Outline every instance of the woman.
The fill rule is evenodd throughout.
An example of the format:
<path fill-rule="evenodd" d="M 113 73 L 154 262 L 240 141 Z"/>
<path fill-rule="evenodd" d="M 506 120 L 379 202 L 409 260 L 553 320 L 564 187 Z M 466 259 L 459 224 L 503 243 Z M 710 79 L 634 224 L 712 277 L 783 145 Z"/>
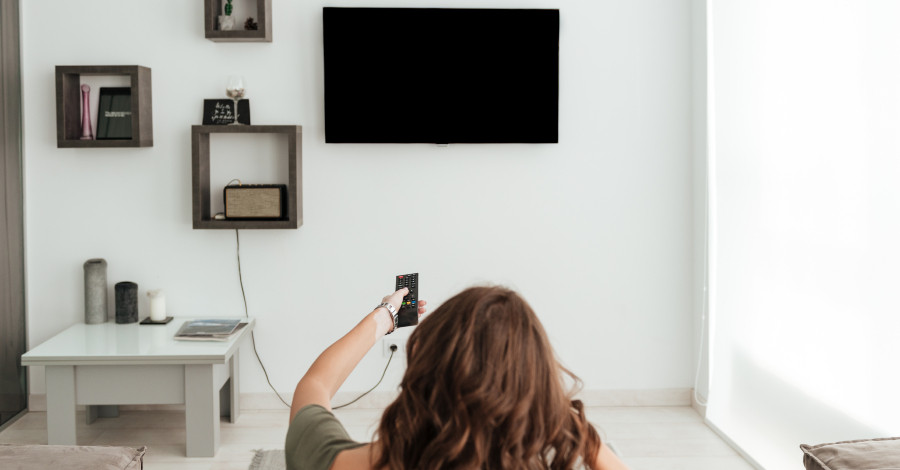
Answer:
<path fill-rule="evenodd" d="M 330 400 L 365 353 L 395 326 L 387 306 L 378 306 L 347 334 L 323 352 L 296 386 L 291 412 L 291 422 L 286 441 L 287 469 L 315 470 L 378 469 L 567 469 L 585 466 L 594 470 L 619 470 L 628 468 L 602 443 L 595 429 L 586 421 L 582 403 L 565 390 L 564 377 L 577 378 L 557 362 L 542 326 L 529 305 L 516 292 L 500 287 L 471 287 L 453 297 L 422 321 L 410 337 L 406 349 L 408 366 L 401 384 L 400 396 L 384 411 L 374 443 L 354 443 L 330 411 Z M 404 288 L 382 299 L 396 309 L 407 292 Z M 426 302 L 420 300 L 418 314 L 424 315 Z"/>

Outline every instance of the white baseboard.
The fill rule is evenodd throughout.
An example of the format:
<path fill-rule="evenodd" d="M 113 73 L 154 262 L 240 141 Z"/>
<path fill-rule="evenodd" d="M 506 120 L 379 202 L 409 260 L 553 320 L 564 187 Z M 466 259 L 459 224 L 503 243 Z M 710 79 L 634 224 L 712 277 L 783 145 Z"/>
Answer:
<path fill-rule="evenodd" d="M 576 396 L 583 401 L 585 406 L 594 407 L 655 406 L 691 406 L 691 389 L 650 389 L 648 390 L 584 390 Z M 273 393 L 246 393 L 241 395 L 241 408 L 247 410 L 275 410 L 286 408 Z M 375 391 L 363 397 L 347 408 L 372 409 L 383 409 L 393 402 L 397 396 L 398 392 L 386 391 Z M 338 392 L 332 401 L 332 406 L 338 406 L 349 402 L 358 397 L 358 392 Z M 286 402 L 289 398 L 287 394 L 282 394 Z"/>
<path fill-rule="evenodd" d="M 735 450 L 740 456 L 746 460 L 748 464 L 759 470 L 764 470 L 766 469 L 762 466 L 738 445 L 726 434 L 720 430 L 717 426 L 712 423 L 707 419 L 704 419 L 705 424 L 727 444 Z"/>
<path fill-rule="evenodd" d="M 29 394 L 28 401 L 28 411 L 46 411 L 46 394 Z"/>
<path fill-rule="evenodd" d="M 184 405 L 119 405 L 120 410 L 151 411 L 184 411 Z M 47 408 L 46 403 L 46 394 L 29 394 L 28 411 L 33 412 L 45 412 Z M 84 410 L 84 405 L 77 405 L 76 410 L 80 411 Z"/>
<path fill-rule="evenodd" d="M 576 396 L 588 407 L 665 406 L 693 406 L 692 390 L 676 389 L 607 390 L 584 390 Z M 263 392 L 259 393 L 241 393 L 241 410 L 273 411 L 283 410 L 287 408 L 273 392 Z M 372 409 L 383 409 L 397 397 L 397 391 L 373 391 L 347 408 Z M 184 409 L 184 405 L 121 405 L 120 410 L 161 411 L 179 411 Z M 46 411 L 46 398 L 44 394 L 29 394 L 29 411 Z M 333 407 L 349 402 L 358 396 L 358 392 L 338 392 L 332 401 Z M 290 404 L 291 393 L 283 392 L 280 396 Z"/>
<path fill-rule="evenodd" d="M 691 389 L 672 388 L 670 389 L 611 390 L 584 390 L 576 396 L 582 400 L 585 406 L 594 407 L 618 407 L 641 406 L 691 406 Z"/>
<path fill-rule="evenodd" d="M 692 391 L 690 399 L 691 401 L 691 406 L 701 417 L 706 418 L 706 414 L 707 406 L 698 402 L 697 397 Z M 704 401 L 708 399 L 705 397 L 701 397 Z"/>

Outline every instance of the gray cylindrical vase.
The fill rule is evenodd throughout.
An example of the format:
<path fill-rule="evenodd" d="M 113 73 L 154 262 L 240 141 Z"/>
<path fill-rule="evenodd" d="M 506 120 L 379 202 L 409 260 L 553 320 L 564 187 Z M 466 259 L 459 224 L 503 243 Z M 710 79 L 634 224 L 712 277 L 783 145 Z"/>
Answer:
<path fill-rule="evenodd" d="M 134 323 L 138 321 L 138 310 L 137 293 L 138 287 L 136 283 L 126 281 L 115 284 L 116 314 L 116 324 Z"/>
<path fill-rule="evenodd" d="M 83 264 L 84 274 L 85 324 L 95 324 L 107 322 L 108 310 L 108 300 L 107 263 L 102 257 L 97 259 L 89 259 Z"/>

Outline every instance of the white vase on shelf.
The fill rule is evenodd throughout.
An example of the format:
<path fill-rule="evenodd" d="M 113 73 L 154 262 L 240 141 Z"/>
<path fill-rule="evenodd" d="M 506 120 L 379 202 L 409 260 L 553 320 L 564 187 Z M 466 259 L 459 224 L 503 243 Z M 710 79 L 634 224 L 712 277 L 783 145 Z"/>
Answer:
<path fill-rule="evenodd" d="M 225 31 L 234 29 L 235 21 L 234 17 L 229 15 L 219 15 L 218 20 L 219 18 L 219 30 Z"/>

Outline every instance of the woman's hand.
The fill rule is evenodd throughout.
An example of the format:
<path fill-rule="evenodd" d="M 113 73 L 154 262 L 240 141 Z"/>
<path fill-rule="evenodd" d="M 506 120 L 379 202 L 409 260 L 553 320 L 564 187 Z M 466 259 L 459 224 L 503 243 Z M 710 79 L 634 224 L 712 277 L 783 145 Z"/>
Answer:
<path fill-rule="evenodd" d="M 385 309 L 378 309 L 375 313 L 375 318 L 377 323 L 376 332 L 376 341 L 388 333 L 392 332 L 394 329 L 392 315 Z M 387 303 L 393 306 L 395 312 L 399 312 L 404 297 L 409 293 L 409 289 L 404 287 L 382 298 L 382 302 Z M 426 313 L 426 309 L 427 301 L 423 300 L 419 300 L 417 304 L 417 314 L 420 317 Z"/>
<path fill-rule="evenodd" d="M 402 304 L 402 300 L 409 292 L 409 288 L 404 287 L 386 296 L 382 300 L 382 302 L 390 303 L 394 307 L 397 312 Z M 420 317 L 426 313 L 427 309 L 426 310 L 427 301 L 419 299 L 417 312 L 419 317 Z"/>
<path fill-rule="evenodd" d="M 409 293 L 409 289 L 405 287 L 398 290 L 393 293 L 383 297 L 382 302 L 391 304 L 394 307 L 395 311 L 399 311 L 402 301 L 403 297 Z"/>

